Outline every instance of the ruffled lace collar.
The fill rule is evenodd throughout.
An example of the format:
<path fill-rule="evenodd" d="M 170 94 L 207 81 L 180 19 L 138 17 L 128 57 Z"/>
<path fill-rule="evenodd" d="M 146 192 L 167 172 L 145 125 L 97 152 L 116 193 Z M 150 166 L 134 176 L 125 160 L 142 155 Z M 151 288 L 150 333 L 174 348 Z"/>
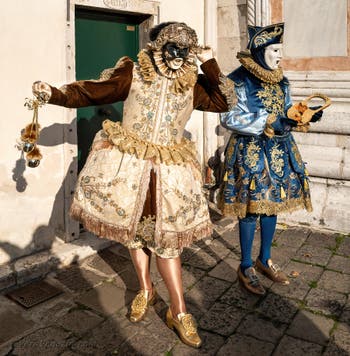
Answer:
<path fill-rule="evenodd" d="M 195 58 L 193 54 L 190 54 L 184 64 L 179 69 L 175 71 L 171 69 L 165 64 L 163 60 L 161 51 L 153 51 L 153 61 L 150 54 L 147 50 L 142 50 L 138 55 L 138 62 L 140 66 L 140 71 L 142 76 L 145 81 L 151 82 L 155 81 L 157 75 L 161 75 L 173 81 L 171 88 L 171 90 L 177 93 L 182 93 L 193 87 L 197 81 L 198 69 L 195 63 Z"/>
<path fill-rule="evenodd" d="M 273 84 L 278 83 L 283 79 L 283 71 L 281 67 L 275 70 L 268 70 L 262 67 L 254 61 L 249 52 L 243 51 L 242 52 L 238 52 L 237 57 L 241 64 L 245 68 L 256 77 L 264 82 Z"/>

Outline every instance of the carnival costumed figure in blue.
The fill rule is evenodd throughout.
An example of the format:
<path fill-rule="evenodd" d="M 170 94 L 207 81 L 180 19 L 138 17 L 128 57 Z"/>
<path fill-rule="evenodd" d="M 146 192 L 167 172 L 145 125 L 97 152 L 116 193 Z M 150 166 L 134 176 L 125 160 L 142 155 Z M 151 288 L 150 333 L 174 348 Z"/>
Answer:
<path fill-rule="evenodd" d="M 305 132 L 310 125 L 295 126 L 297 122 L 287 117 L 287 111 L 292 105 L 288 80 L 279 66 L 282 55 L 282 43 L 284 24 L 280 23 L 262 27 L 248 26 L 249 38 L 248 51 L 239 52 L 237 57 L 242 65 L 227 76 L 234 82 L 238 102 L 228 112 L 220 115 L 221 124 L 232 132 L 225 154 L 225 175 L 221 191 L 220 205 L 226 215 L 237 216 L 239 220 L 239 233 L 242 257 L 238 273 L 239 282 L 250 292 L 261 295 L 266 293 L 257 276 L 256 269 L 275 282 L 283 284 L 289 284 L 288 278 L 271 259 L 271 246 L 275 231 L 278 213 L 304 208 L 308 211 L 312 210 L 307 172 L 295 141 L 290 131 L 294 127 Z M 256 224 L 260 218 L 261 236 L 260 253 L 254 265 L 251 254 Z M 316 121 L 321 119 L 322 110 L 314 114 L 309 121 Z"/>

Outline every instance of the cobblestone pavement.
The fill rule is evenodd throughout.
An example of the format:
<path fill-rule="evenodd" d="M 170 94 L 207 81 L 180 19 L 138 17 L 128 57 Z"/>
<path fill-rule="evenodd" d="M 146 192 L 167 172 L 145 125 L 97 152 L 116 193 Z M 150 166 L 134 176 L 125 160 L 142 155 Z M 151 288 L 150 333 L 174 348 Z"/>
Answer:
<path fill-rule="evenodd" d="M 167 328 L 164 322 L 166 309 L 169 302 L 164 283 L 152 262 L 152 277 L 160 296 L 155 306 L 151 307 L 145 320 L 138 324 L 129 323 L 127 316 L 129 304 L 138 289 L 133 268 L 127 250 L 117 244 L 86 259 L 80 264 L 50 274 L 45 280 L 61 288 L 64 293 L 26 310 L 4 295 L 0 295 L 0 355 L 62 355 L 66 356 L 83 355 L 182 355 L 260 355 L 286 356 L 291 355 L 350 355 L 350 236 L 313 231 L 306 228 L 279 226 L 273 245 L 273 260 L 281 266 L 291 278 L 291 284 L 287 286 L 277 285 L 262 277 L 262 281 L 268 292 L 264 297 L 247 294 L 238 284 L 236 271 L 239 264 L 239 245 L 237 227 L 230 219 L 222 219 L 214 213 L 215 231 L 212 238 L 201 242 L 185 250 L 182 256 L 185 293 L 188 309 L 196 318 L 204 344 L 199 351 L 181 343 L 174 332 Z M 252 250 L 256 257 L 259 249 L 259 230 Z"/>

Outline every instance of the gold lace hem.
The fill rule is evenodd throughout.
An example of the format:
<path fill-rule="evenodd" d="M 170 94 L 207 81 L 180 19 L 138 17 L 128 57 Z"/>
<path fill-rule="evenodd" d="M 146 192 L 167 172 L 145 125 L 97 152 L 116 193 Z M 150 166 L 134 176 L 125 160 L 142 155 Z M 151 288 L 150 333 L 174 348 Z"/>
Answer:
<path fill-rule="evenodd" d="M 150 160 L 158 164 L 163 163 L 167 165 L 178 164 L 178 165 L 190 162 L 198 166 L 198 161 L 196 157 L 196 151 L 194 143 L 184 138 L 183 138 L 179 144 L 168 146 L 159 145 L 140 139 L 137 135 L 127 131 L 121 127 L 120 122 L 113 122 L 109 120 L 105 120 L 102 125 L 104 131 L 107 135 L 111 143 L 115 146 L 123 153 L 134 155 L 139 159 Z"/>
<path fill-rule="evenodd" d="M 253 60 L 250 53 L 245 51 L 240 51 L 242 52 L 238 52 L 237 57 L 241 64 L 245 68 L 256 77 L 264 82 L 272 84 L 279 83 L 283 78 L 283 72 L 281 68 L 274 70 L 268 70 L 262 67 Z"/>
<path fill-rule="evenodd" d="M 126 246 L 128 246 L 135 238 L 133 230 L 106 222 L 88 213 L 78 203 L 73 202 L 70 209 L 70 216 L 83 224 L 84 228 L 100 237 L 119 242 Z M 156 246 L 162 248 L 172 248 L 181 249 L 189 246 L 194 242 L 212 235 L 212 225 L 210 221 L 204 221 L 196 226 L 185 231 L 174 232 L 166 231 L 161 232 L 159 238 L 155 239 Z"/>
<path fill-rule="evenodd" d="M 82 207 L 75 202 L 73 202 L 70 208 L 70 216 L 74 219 L 82 223 L 85 229 L 91 232 L 100 237 L 120 242 L 120 243 L 125 244 L 130 240 L 129 236 L 130 232 L 127 228 L 111 224 L 103 221 L 85 211 Z"/>
<path fill-rule="evenodd" d="M 225 216 L 236 216 L 239 218 L 244 218 L 247 213 L 256 214 L 276 215 L 280 213 L 286 212 L 290 212 L 305 208 L 309 212 L 313 211 L 312 204 L 310 198 L 298 198 L 296 199 L 291 199 L 280 203 L 268 201 L 264 201 L 250 202 L 249 205 L 237 202 L 229 204 L 222 202 L 220 204 L 220 208 Z"/>

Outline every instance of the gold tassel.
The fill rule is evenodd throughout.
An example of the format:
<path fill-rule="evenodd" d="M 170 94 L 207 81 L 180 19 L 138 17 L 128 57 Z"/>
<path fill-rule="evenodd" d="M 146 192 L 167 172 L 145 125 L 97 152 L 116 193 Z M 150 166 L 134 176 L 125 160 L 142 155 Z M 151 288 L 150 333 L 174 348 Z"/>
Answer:
<path fill-rule="evenodd" d="M 309 176 L 309 173 L 307 169 L 305 167 L 304 172 L 306 176 Z"/>
<path fill-rule="evenodd" d="M 256 186 L 255 184 L 255 180 L 254 177 L 253 177 L 250 184 L 250 190 L 255 190 Z"/>
<path fill-rule="evenodd" d="M 286 194 L 285 191 L 281 185 L 281 198 L 284 199 L 286 198 Z"/>
<path fill-rule="evenodd" d="M 223 176 L 223 181 L 228 181 L 228 174 L 226 170 L 224 177 Z"/>
<path fill-rule="evenodd" d="M 304 190 L 308 190 L 309 188 L 308 182 L 307 179 L 304 179 Z"/>

